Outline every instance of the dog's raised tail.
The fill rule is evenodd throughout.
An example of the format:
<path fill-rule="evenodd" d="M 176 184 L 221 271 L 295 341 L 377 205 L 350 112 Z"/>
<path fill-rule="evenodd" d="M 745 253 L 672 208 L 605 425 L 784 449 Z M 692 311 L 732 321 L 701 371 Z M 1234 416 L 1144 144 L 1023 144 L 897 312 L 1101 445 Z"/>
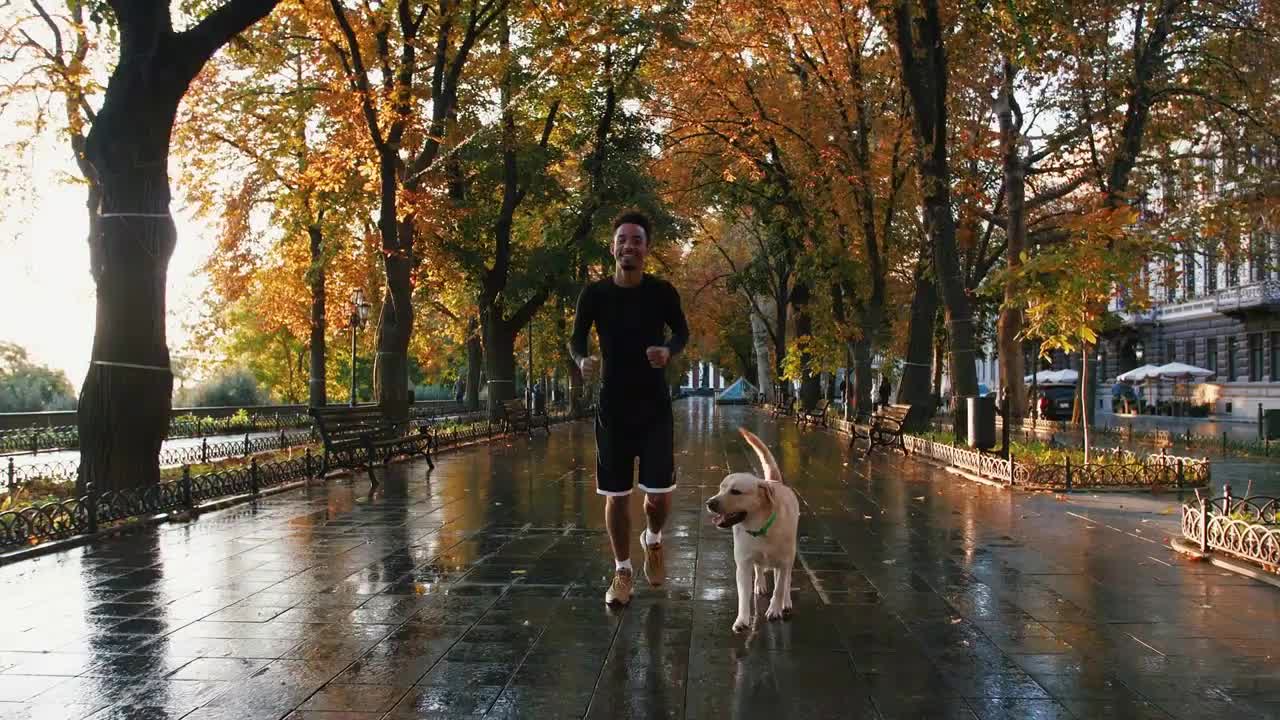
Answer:
<path fill-rule="evenodd" d="M 775 482 L 784 483 L 783 477 L 773 455 L 767 446 L 756 435 L 744 428 L 740 427 L 739 432 L 756 453 L 764 470 L 764 480 L 768 482 Z"/>

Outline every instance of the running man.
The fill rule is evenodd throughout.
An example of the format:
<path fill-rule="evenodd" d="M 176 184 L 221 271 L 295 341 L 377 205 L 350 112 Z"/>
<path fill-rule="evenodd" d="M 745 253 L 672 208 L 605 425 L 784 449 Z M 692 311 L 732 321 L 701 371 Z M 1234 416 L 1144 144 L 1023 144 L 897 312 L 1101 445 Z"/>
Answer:
<path fill-rule="evenodd" d="M 647 579 L 652 586 L 660 586 L 666 578 L 661 534 L 671 506 L 671 492 L 675 489 L 672 410 L 665 369 L 671 357 L 685 349 L 689 331 L 676 289 L 668 282 L 644 273 L 646 257 L 651 249 L 651 223 L 642 212 L 626 212 L 615 218 L 611 250 L 616 262 L 614 276 L 588 285 L 580 294 L 569 350 L 586 378 L 599 372 L 600 358 L 588 355 L 588 335 L 594 323 L 602 352 L 604 373 L 595 426 L 597 492 L 605 497 L 606 523 L 615 560 L 615 576 L 604 598 L 608 605 L 628 605 L 633 591 L 633 574 L 630 553 L 629 497 L 633 488 L 633 462 L 639 458 L 639 488 L 646 493 L 644 507 L 648 525 L 640 535 Z M 665 326 L 673 331 L 670 340 L 665 339 Z"/>

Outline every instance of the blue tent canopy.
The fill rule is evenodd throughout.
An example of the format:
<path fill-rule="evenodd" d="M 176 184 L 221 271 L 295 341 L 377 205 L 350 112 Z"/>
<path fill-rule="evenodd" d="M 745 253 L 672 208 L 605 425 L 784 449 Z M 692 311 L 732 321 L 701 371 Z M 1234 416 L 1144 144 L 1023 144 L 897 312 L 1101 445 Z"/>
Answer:
<path fill-rule="evenodd" d="M 719 404 L 730 404 L 749 403 L 758 391 L 753 385 L 744 378 L 739 378 L 717 396 L 715 402 Z"/>

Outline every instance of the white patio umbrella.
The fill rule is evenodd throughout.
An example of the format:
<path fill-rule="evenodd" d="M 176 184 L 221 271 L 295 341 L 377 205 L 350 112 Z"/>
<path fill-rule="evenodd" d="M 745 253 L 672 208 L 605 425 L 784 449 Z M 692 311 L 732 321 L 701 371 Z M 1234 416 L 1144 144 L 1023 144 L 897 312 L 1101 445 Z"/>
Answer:
<path fill-rule="evenodd" d="M 1122 382 L 1139 383 L 1159 376 L 1157 374 L 1158 366 L 1150 364 L 1146 364 L 1128 371 L 1119 375 L 1116 379 Z"/>
<path fill-rule="evenodd" d="M 1068 369 L 1055 371 L 1049 370 L 1037 372 L 1034 377 L 1037 384 L 1072 384 L 1077 382 L 1079 378 L 1078 372 Z M 1024 377 L 1024 382 L 1028 383 L 1032 382 L 1033 376 L 1028 375 Z"/>
<path fill-rule="evenodd" d="M 1048 371 L 1044 373 L 1044 382 L 1051 383 L 1073 384 L 1079 381 L 1079 372 L 1069 369 L 1054 371 Z"/>
<path fill-rule="evenodd" d="M 1179 362 L 1172 362 L 1156 367 L 1153 372 L 1156 376 L 1166 379 L 1201 379 L 1209 377 L 1213 375 L 1213 371 Z"/>

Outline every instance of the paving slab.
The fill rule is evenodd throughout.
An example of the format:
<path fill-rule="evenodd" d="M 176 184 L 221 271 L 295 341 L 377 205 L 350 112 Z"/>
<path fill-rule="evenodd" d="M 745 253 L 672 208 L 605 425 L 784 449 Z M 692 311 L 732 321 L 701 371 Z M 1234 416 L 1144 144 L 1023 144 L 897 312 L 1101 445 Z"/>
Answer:
<path fill-rule="evenodd" d="M 374 494 L 365 479 L 320 485 L 1 568 L 0 718 L 152 718 L 210 720 L 466 717 L 537 718 L 1269 718 L 1280 714 L 1280 590 L 1184 559 L 1166 546 L 1178 523 L 1168 502 L 1142 497 L 1010 493 L 894 456 L 856 459 L 836 435 L 774 421 L 757 411 L 691 399 L 676 403 L 678 487 L 665 539 L 669 582 L 655 590 L 642 581 L 631 607 L 610 611 L 602 602 L 612 571 L 599 496 L 594 492 L 592 426 L 585 421 L 444 454 L 433 471 L 417 461 L 390 465 Z M 727 472 L 751 469 L 756 460 L 734 431 L 751 427 L 770 445 L 803 504 L 791 619 L 769 623 L 759 603 L 750 633 L 730 632 L 736 609 L 731 536 L 710 526 L 701 504 Z"/>

